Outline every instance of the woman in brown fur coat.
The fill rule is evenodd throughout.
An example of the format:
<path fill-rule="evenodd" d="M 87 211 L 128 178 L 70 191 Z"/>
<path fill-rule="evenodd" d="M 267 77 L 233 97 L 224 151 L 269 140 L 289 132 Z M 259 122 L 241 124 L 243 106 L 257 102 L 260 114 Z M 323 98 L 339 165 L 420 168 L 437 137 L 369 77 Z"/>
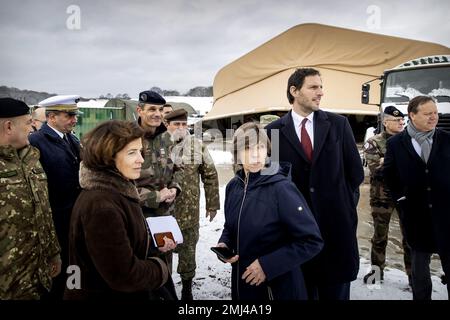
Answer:
<path fill-rule="evenodd" d="M 160 298 L 162 287 L 165 298 L 176 298 L 171 277 L 165 262 L 155 256 L 158 251 L 149 237 L 149 230 L 141 210 L 138 193 L 133 180 L 139 177 L 143 159 L 141 154 L 143 130 L 132 122 L 112 120 L 101 124 L 85 136 L 83 140 L 82 162 L 80 170 L 80 184 L 83 190 L 77 200 L 72 213 L 69 237 L 70 246 L 69 255 L 69 264 L 74 265 L 73 274 L 68 276 L 68 285 L 65 292 L 65 299 L 145 299 Z M 175 248 L 175 242 L 166 238 L 165 246 L 158 250 L 164 252 Z"/>

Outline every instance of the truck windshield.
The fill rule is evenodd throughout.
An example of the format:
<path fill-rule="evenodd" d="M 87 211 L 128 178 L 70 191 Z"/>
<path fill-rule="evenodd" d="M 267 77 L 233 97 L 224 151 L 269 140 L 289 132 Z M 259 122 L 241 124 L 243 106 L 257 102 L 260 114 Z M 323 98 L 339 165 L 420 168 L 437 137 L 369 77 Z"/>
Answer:
<path fill-rule="evenodd" d="M 406 102 L 418 95 L 427 95 L 435 97 L 440 102 L 450 102 L 450 66 L 443 67 L 436 67 L 419 69 L 394 71 L 386 75 L 385 85 L 384 102 L 388 102 L 397 103 Z"/>

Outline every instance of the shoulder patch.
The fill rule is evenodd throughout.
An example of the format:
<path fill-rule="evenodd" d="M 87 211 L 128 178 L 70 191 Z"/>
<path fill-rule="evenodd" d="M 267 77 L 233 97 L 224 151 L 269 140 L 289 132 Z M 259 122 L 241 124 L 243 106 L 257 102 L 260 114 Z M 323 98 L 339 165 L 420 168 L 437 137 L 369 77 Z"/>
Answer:
<path fill-rule="evenodd" d="M 369 140 L 364 144 L 363 149 L 363 151 L 368 154 L 377 154 L 378 152 L 378 148 L 375 141 L 371 140 Z"/>
<path fill-rule="evenodd" d="M 373 148 L 374 148 L 373 144 L 371 144 L 368 140 L 364 145 L 363 147 L 364 151 L 368 151 Z"/>

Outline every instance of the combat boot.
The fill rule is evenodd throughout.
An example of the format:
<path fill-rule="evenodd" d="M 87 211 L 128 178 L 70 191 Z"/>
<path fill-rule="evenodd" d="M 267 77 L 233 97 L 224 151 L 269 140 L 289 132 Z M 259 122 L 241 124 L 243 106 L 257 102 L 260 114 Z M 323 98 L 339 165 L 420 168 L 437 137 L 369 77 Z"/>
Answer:
<path fill-rule="evenodd" d="M 375 275 L 376 271 L 374 270 L 372 270 L 364 276 L 363 279 L 364 284 L 367 284 L 369 280 L 369 278 L 371 278 L 370 281 L 371 280 L 369 284 L 375 284 L 376 280 L 376 276 Z M 384 280 L 384 273 L 381 269 L 380 274 L 380 282 Z"/>
<path fill-rule="evenodd" d="M 193 299 L 192 290 L 192 279 L 188 279 L 190 280 L 182 280 L 182 287 L 181 296 L 181 300 L 190 301 L 194 300 Z"/>

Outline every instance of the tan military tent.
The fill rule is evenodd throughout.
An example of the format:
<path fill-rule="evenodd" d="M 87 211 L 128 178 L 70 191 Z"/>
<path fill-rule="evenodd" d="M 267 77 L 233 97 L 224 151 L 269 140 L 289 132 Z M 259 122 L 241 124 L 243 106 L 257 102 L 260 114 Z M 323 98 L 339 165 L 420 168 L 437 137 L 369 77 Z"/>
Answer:
<path fill-rule="evenodd" d="M 450 54 L 450 48 L 432 43 L 352 30 L 317 24 L 301 24 L 290 29 L 224 67 L 217 74 L 214 80 L 214 104 L 212 110 L 205 116 L 204 120 L 218 119 L 238 115 L 275 111 L 282 111 L 290 109 L 286 94 L 287 78 L 299 67 L 313 67 L 321 71 L 325 94 L 321 102 L 322 109 L 344 114 L 377 114 L 378 107 L 361 104 L 361 84 L 380 76 L 384 70 L 394 67 L 404 62 L 418 57 L 437 54 Z M 374 85 L 375 90 L 371 90 L 371 102 L 379 103 L 378 86 Z"/>

